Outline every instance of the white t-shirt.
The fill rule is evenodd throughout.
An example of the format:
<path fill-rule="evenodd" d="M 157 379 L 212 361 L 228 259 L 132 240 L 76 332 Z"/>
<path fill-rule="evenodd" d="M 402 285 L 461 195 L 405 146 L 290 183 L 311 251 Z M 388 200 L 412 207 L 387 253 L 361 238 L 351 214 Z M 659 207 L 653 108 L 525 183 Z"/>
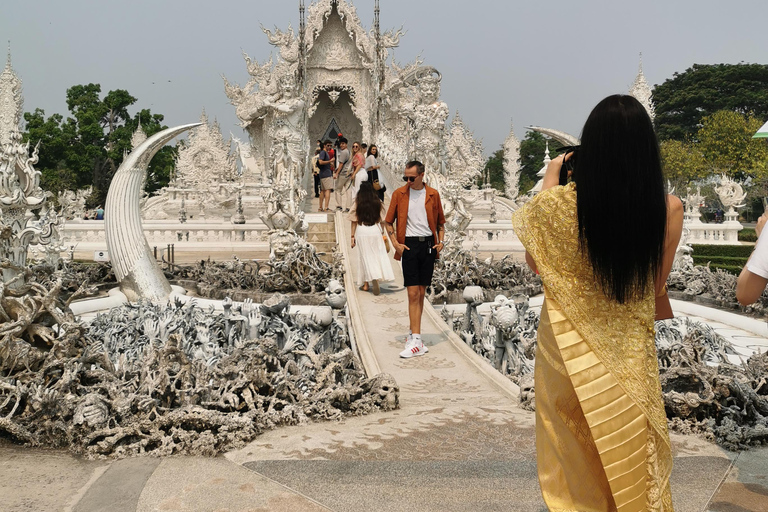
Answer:
<path fill-rule="evenodd" d="M 420 190 L 411 189 L 410 194 L 405 237 L 427 236 L 431 236 L 432 232 L 429 227 L 425 205 L 426 193 L 426 186 Z"/>
<path fill-rule="evenodd" d="M 768 233 L 762 233 L 758 240 L 752 255 L 747 265 L 747 270 L 761 277 L 768 279 Z"/>

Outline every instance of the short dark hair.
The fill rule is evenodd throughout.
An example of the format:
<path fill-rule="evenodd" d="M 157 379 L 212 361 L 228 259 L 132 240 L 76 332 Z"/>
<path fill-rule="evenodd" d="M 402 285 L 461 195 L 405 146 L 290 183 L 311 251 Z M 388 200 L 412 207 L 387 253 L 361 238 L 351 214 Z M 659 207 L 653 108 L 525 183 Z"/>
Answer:
<path fill-rule="evenodd" d="M 339 137 L 337 141 L 338 144 L 344 143 L 348 143 L 348 142 L 347 138 L 343 137 Z"/>
<path fill-rule="evenodd" d="M 418 174 L 424 174 L 425 170 L 424 164 L 419 161 L 414 160 L 407 163 L 406 162 L 405 168 L 408 169 L 414 167 L 418 168 L 417 169 Z"/>
<path fill-rule="evenodd" d="M 323 143 L 322 145 L 324 146 L 328 145 L 332 145 L 333 144 L 331 140 L 326 139 Z"/>

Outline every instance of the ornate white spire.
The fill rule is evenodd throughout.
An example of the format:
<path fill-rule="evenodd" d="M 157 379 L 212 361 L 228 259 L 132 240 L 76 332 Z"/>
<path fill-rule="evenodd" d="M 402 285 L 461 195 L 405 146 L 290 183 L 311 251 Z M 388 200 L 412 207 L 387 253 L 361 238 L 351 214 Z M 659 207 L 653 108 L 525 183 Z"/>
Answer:
<path fill-rule="evenodd" d="M 538 171 L 537 176 L 543 178 L 546 172 L 546 170 L 548 166 L 551 161 L 549 149 L 548 144 L 548 139 L 545 143 L 545 154 L 543 162 L 543 166 L 539 172 Z"/>
<path fill-rule="evenodd" d="M 11 134 L 14 130 L 18 130 L 21 118 L 23 106 L 22 87 L 22 81 L 12 69 L 11 61 L 10 42 L 9 46 L 6 65 L 0 76 L 0 146 L 11 143 Z"/>
<path fill-rule="evenodd" d="M 215 182 L 225 182 L 232 181 L 236 178 L 237 172 L 236 157 L 231 151 L 230 144 L 224 141 L 218 123 L 209 124 L 207 113 L 203 110 L 200 120 L 201 125 L 190 131 L 187 144 L 179 150 L 179 154 L 176 161 L 176 177 L 187 185 L 208 184 Z"/>
<path fill-rule="evenodd" d="M 510 131 L 503 145 L 503 152 L 504 156 L 503 161 L 505 189 L 505 196 L 514 201 L 517 199 L 519 189 L 520 165 L 519 161 L 520 155 L 520 143 L 514 133 L 514 127 L 511 122 Z"/>
<path fill-rule="evenodd" d="M 640 53 L 639 67 L 638 72 L 634 82 L 629 91 L 629 94 L 637 99 L 645 108 L 652 121 L 655 117 L 655 113 L 652 101 L 652 91 L 644 76 L 642 66 L 642 53 Z"/>
<path fill-rule="evenodd" d="M 136 130 L 133 134 L 131 140 L 131 146 L 133 150 L 137 147 L 147 139 L 147 136 L 143 129 L 141 125 L 141 121 L 139 119 L 138 125 Z"/>

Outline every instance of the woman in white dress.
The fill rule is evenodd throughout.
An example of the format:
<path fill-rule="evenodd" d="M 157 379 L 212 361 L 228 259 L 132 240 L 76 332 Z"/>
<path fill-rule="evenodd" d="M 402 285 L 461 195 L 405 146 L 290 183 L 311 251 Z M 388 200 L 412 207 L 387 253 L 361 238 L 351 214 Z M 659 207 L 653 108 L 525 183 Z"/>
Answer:
<path fill-rule="evenodd" d="M 383 231 L 380 224 L 383 206 L 371 184 L 366 181 L 360 184 L 360 188 L 356 196 L 354 207 L 350 213 L 351 227 L 351 248 L 357 248 L 358 258 L 358 270 L 357 283 L 364 292 L 371 289 L 374 295 L 380 295 L 379 281 L 394 281 L 394 275 L 389 257 L 386 250 L 383 238 Z"/>
<path fill-rule="evenodd" d="M 354 142 L 352 148 L 352 165 L 353 171 L 349 180 L 353 183 L 352 188 L 352 198 L 354 199 L 360 187 L 360 184 L 364 181 L 368 181 L 368 175 L 365 168 L 365 156 L 359 142 Z"/>

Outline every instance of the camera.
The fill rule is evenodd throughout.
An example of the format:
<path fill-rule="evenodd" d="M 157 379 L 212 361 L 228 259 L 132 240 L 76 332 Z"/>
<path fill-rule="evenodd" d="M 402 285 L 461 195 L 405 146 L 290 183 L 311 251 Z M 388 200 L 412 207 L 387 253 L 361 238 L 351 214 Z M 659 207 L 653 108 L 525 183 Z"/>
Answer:
<path fill-rule="evenodd" d="M 565 185 L 568 181 L 568 173 L 570 170 L 572 174 L 573 173 L 580 146 L 564 146 L 556 151 L 563 154 L 573 153 L 568 160 L 564 161 L 560 171 L 559 182 L 560 185 Z"/>

